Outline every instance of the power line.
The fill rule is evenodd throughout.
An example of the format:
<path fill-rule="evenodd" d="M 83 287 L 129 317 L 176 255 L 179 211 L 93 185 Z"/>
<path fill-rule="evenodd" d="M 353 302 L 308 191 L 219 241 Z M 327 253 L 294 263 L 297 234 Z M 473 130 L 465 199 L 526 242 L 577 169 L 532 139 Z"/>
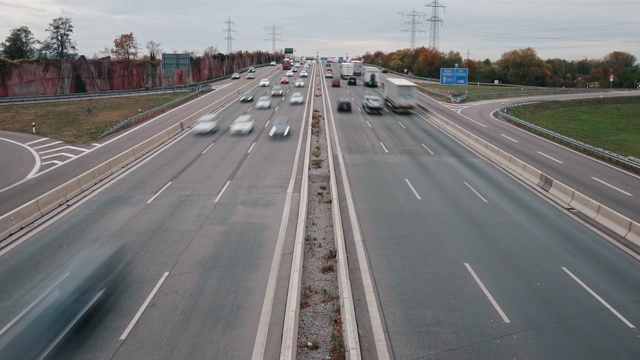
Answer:
<path fill-rule="evenodd" d="M 227 37 L 224 39 L 227 40 L 227 54 L 230 54 L 232 51 L 232 43 L 235 39 L 232 37 L 232 33 L 233 33 L 237 32 L 231 28 L 231 26 L 236 24 L 230 20 L 230 15 L 225 23 L 228 25 L 226 30 L 222 30 L 227 33 Z"/>
<path fill-rule="evenodd" d="M 278 27 L 277 28 L 274 24 L 270 27 L 265 27 L 264 29 L 268 31 L 268 33 L 272 37 L 268 39 L 265 39 L 265 41 L 271 41 L 272 43 L 272 53 L 275 53 L 276 49 L 276 41 L 281 41 L 283 40 L 276 37 L 280 34 L 276 33 L 285 29 Z"/>
<path fill-rule="evenodd" d="M 431 16 L 428 20 L 431 24 L 430 39 L 429 44 L 429 48 L 435 51 L 438 51 L 439 45 L 439 29 L 438 25 L 442 26 L 443 20 L 438 16 L 439 8 L 447 9 L 444 5 L 439 4 L 438 0 L 434 0 L 431 4 L 424 5 L 431 8 Z"/>
<path fill-rule="evenodd" d="M 410 29 L 405 29 L 400 32 L 410 32 L 410 50 L 413 50 L 415 47 L 415 36 L 416 32 L 425 33 L 425 31 L 415 29 L 419 25 L 423 25 L 422 23 L 416 20 L 416 18 L 421 17 L 425 17 L 427 13 L 418 12 L 413 9 L 413 11 L 407 13 L 407 12 L 400 13 L 403 17 L 406 16 L 410 17 L 412 20 L 405 22 L 405 25 L 410 25 Z"/>

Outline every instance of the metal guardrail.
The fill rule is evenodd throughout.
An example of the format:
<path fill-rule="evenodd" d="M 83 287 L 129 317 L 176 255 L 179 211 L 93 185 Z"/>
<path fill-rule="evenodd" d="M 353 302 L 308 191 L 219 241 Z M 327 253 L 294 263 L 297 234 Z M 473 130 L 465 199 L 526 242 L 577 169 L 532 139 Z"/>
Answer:
<path fill-rule="evenodd" d="M 584 153 L 592 154 L 600 158 L 608 160 L 625 168 L 640 174 L 640 159 L 632 157 L 627 157 L 608 150 L 596 147 L 560 134 L 554 132 L 539 126 L 530 123 L 516 117 L 508 114 L 508 110 L 513 107 L 552 101 L 534 100 L 536 101 L 523 101 L 515 102 L 502 106 L 499 110 L 500 117 L 506 120 L 517 124 L 522 127 L 533 131 L 555 141 L 569 146 Z"/>

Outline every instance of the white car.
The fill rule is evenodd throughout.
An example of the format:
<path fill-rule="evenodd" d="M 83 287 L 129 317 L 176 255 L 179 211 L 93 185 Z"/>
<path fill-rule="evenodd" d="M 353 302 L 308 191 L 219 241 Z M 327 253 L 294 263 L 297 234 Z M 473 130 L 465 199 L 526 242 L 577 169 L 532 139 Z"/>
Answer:
<path fill-rule="evenodd" d="M 235 72 L 231 77 L 231 79 L 240 79 L 240 74 L 239 72 Z"/>
<path fill-rule="evenodd" d="M 276 66 L 276 61 L 271 61 L 270 64 L 270 66 Z"/>
<path fill-rule="evenodd" d="M 304 87 L 304 80 L 302 79 L 297 79 L 294 86 L 297 87 Z"/>
<path fill-rule="evenodd" d="M 287 77 L 292 77 L 294 76 L 293 71 L 288 71 L 286 74 Z"/>
<path fill-rule="evenodd" d="M 307 71 L 303 71 L 300 73 L 300 77 L 308 77 L 308 75 Z"/>
<path fill-rule="evenodd" d="M 208 134 L 217 131 L 219 124 L 219 120 L 215 114 L 206 114 L 199 118 L 193 128 L 194 134 Z"/>
<path fill-rule="evenodd" d="M 269 109 L 271 106 L 271 97 L 267 96 L 263 96 L 259 98 L 256 104 L 256 109 Z"/>
<path fill-rule="evenodd" d="M 248 79 L 255 79 L 255 74 L 251 72 L 245 77 Z"/>
<path fill-rule="evenodd" d="M 229 132 L 231 135 L 238 134 L 245 134 L 247 135 L 253 131 L 254 125 L 254 118 L 250 115 L 241 115 L 233 122 L 230 128 Z"/>
<path fill-rule="evenodd" d="M 259 84 L 260 87 L 269 87 L 270 85 L 269 79 L 262 79 Z"/>
<path fill-rule="evenodd" d="M 290 100 L 290 104 L 303 104 L 304 99 L 302 93 L 298 92 L 294 92 L 296 93 L 293 93 Z"/>

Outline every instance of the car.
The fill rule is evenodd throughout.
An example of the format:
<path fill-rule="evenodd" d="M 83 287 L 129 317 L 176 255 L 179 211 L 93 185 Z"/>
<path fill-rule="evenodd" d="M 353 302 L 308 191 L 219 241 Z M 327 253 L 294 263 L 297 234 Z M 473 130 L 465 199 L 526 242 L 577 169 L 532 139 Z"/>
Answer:
<path fill-rule="evenodd" d="M 229 133 L 232 135 L 237 134 L 244 134 L 248 135 L 252 132 L 255 124 L 253 117 L 250 115 L 241 115 L 235 120 L 230 127 Z"/>
<path fill-rule="evenodd" d="M 293 73 L 297 72 L 297 68 L 292 68 L 292 72 L 295 72 Z"/>
<path fill-rule="evenodd" d="M 325 74 L 325 78 L 333 78 L 333 73 L 331 72 L 326 72 Z"/>
<path fill-rule="evenodd" d="M 269 136 L 273 138 L 274 137 L 279 137 L 277 136 L 283 137 L 288 136 L 290 132 L 290 126 L 289 122 L 287 118 L 279 117 L 274 120 L 272 127 L 269 133 Z"/>
<path fill-rule="evenodd" d="M 326 67 L 330 68 L 331 67 L 331 63 L 327 62 L 326 65 Z"/>
<path fill-rule="evenodd" d="M 338 100 L 338 104 L 337 109 L 340 113 L 342 111 L 351 112 L 351 103 L 350 99 L 346 98 L 339 98 Z"/>
<path fill-rule="evenodd" d="M 268 96 L 263 96 L 259 98 L 256 104 L 256 109 L 269 109 L 271 106 L 271 98 Z"/>
<path fill-rule="evenodd" d="M 255 72 L 255 68 L 254 66 L 250 66 L 248 70 L 248 72 L 253 73 Z"/>
<path fill-rule="evenodd" d="M 241 97 L 240 98 L 240 102 L 252 102 L 254 97 L 254 93 L 252 91 L 248 91 L 244 93 L 243 93 Z"/>
<path fill-rule="evenodd" d="M 341 86 L 341 82 L 340 79 L 336 79 L 332 80 L 331 86 L 334 87 L 339 87 Z"/>
<path fill-rule="evenodd" d="M 270 66 L 276 66 L 276 61 L 271 61 L 270 64 Z"/>
<path fill-rule="evenodd" d="M 293 77 L 294 75 L 292 71 L 288 71 L 285 75 L 288 77 Z"/>
<path fill-rule="evenodd" d="M 289 79 L 286 77 L 282 77 L 280 81 L 281 84 L 289 84 Z"/>
<path fill-rule="evenodd" d="M 350 76 L 348 80 L 348 85 L 357 85 L 357 81 L 355 76 Z"/>
<path fill-rule="evenodd" d="M 333 73 L 333 70 L 332 69 L 328 69 L 325 71 Z"/>
<path fill-rule="evenodd" d="M 308 77 L 308 73 L 307 71 L 304 71 L 300 72 L 300 77 Z"/>
<path fill-rule="evenodd" d="M 246 77 L 246 79 L 255 79 L 255 74 L 253 73 L 248 73 Z"/>
<path fill-rule="evenodd" d="M 304 100 L 303 95 L 301 92 L 297 92 L 293 93 L 290 100 L 290 104 L 303 104 Z"/>
<path fill-rule="evenodd" d="M 193 134 L 208 134 L 213 133 L 217 130 L 219 126 L 219 122 L 218 118 L 216 114 L 206 114 L 199 118 L 195 124 L 193 128 Z"/>
<path fill-rule="evenodd" d="M 240 79 L 240 74 L 239 72 L 235 72 L 231 77 L 231 79 Z"/>
<path fill-rule="evenodd" d="M 269 87 L 270 85 L 269 79 L 262 79 L 259 84 L 260 87 Z"/>
<path fill-rule="evenodd" d="M 304 80 L 302 79 L 297 79 L 295 82 L 294 86 L 297 87 L 304 87 Z"/>
<path fill-rule="evenodd" d="M 272 96 L 283 96 L 284 94 L 284 92 L 281 86 L 274 86 L 272 89 Z"/>
<path fill-rule="evenodd" d="M 369 95 L 365 95 L 362 100 L 362 106 L 368 114 L 369 113 L 375 113 L 381 114 L 384 108 L 384 103 L 383 99 L 377 96 Z"/>
<path fill-rule="evenodd" d="M 384 68 L 380 71 L 383 73 L 388 73 L 388 69 L 386 68 Z"/>

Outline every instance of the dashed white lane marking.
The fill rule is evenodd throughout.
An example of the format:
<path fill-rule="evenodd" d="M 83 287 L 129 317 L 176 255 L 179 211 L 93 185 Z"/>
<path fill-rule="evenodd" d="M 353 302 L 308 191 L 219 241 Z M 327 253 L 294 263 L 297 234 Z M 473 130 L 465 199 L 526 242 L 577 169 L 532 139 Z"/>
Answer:
<path fill-rule="evenodd" d="M 463 183 L 471 190 L 482 200 L 486 203 L 488 203 L 488 201 L 482 196 L 470 185 L 466 182 Z"/>
<path fill-rule="evenodd" d="M 372 128 L 372 127 L 368 120 L 366 122 L 369 127 Z"/>
<path fill-rule="evenodd" d="M 604 181 L 599 179 L 595 177 L 590 177 L 594 180 L 615 190 L 616 190 L 628 196 L 632 196 L 634 195 L 621 189 Z"/>
<path fill-rule="evenodd" d="M 562 164 L 563 162 L 550 156 L 539 151 L 536 152 L 541 155 L 558 163 Z"/>
<path fill-rule="evenodd" d="M 400 122 L 397 123 L 404 129 L 406 129 L 406 127 Z"/>
<path fill-rule="evenodd" d="M 146 309 L 153 298 L 169 274 L 169 272 L 165 272 L 162 277 L 156 285 L 143 304 L 136 314 L 123 333 L 120 337 L 120 340 L 125 340 Z"/>
<path fill-rule="evenodd" d="M 55 154 L 54 154 L 46 156 L 42 156 L 41 159 L 46 159 L 59 156 L 66 156 L 70 158 L 74 158 L 78 156 L 66 153 L 57 153 Z"/>
<path fill-rule="evenodd" d="M 421 144 L 425 149 L 433 155 L 434 155 L 434 152 L 428 148 L 425 144 Z"/>
<path fill-rule="evenodd" d="M 201 154 L 205 154 L 207 151 L 208 150 L 215 144 L 213 143 L 212 143 L 204 150 L 203 150 Z"/>
<path fill-rule="evenodd" d="M 630 328 L 634 328 L 636 327 L 632 324 L 603 299 L 585 284 L 570 271 L 566 267 L 562 267 L 563 270 L 579 284 L 586 290 L 601 303 L 606 307 Z"/>
<path fill-rule="evenodd" d="M 513 142 L 518 143 L 518 141 L 504 134 L 500 134 L 500 135 Z"/>
<path fill-rule="evenodd" d="M 162 193 L 172 182 L 169 182 L 157 193 L 149 200 L 148 199 L 147 204 L 151 203 L 154 199 Z"/>
<path fill-rule="evenodd" d="M 49 138 L 42 138 L 37 140 L 36 140 L 23 144 L 25 145 L 29 145 L 33 144 L 47 140 L 49 140 Z"/>
<path fill-rule="evenodd" d="M 57 148 L 43 151 L 39 152 L 39 154 L 43 154 L 52 152 L 57 151 L 69 149 L 74 150 L 85 152 L 90 151 L 87 149 L 85 149 L 72 146 L 65 146 L 63 147 Z"/>
<path fill-rule="evenodd" d="M 405 181 L 410 188 L 413 192 L 414 194 L 417 198 L 417 199 L 421 200 L 421 198 L 417 192 L 408 179 L 405 179 Z"/>
<path fill-rule="evenodd" d="M 249 149 L 247 153 L 250 153 L 256 144 L 256 142 L 254 142 Z"/>
<path fill-rule="evenodd" d="M 216 198 L 214 202 L 216 203 L 218 202 L 225 191 L 230 183 L 230 181 L 227 181 L 227 182 L 223 188 L 220 193 Z"/>
<path fill-rule="evenodd" d="M 381 145 L 387 154 L 389 152 L 382 142 L 380 142 Z"/>
<path fill-rule="evenodd" d="M 505 323 L 510 323 L 509 319 L 496 301 L 482 282 L 468 263 L 463 263 L 468 270 L 476 282 L 480 287 L 499 314 L 502 318 Z"/>
<path fill-rule="evenodd" d="M 53 142 L 48 144 L 38 146 L 33 148 L 35 150 L 42 148 L 51 146 L 56 145 L 62 143 L 62 141 L 55 141 L 57 142 Z"/>

